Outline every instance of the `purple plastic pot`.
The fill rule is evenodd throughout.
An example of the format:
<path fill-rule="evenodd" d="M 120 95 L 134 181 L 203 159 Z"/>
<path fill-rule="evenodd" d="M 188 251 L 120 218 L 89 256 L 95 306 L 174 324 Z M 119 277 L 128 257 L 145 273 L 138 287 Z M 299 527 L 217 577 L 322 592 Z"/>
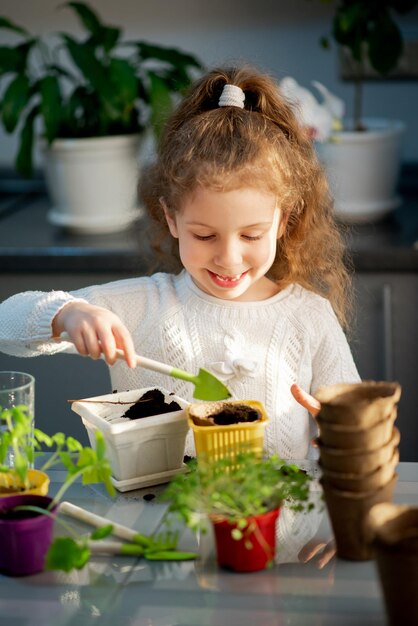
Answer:
<path fill-rule="evenodd" d="M 0 571 L 6 575 L 19 576 L 34 574 L 43 570 L 46 553 L 52 540 L 54 520 L 50 516 L 27 511 L 23 512 L 9 513 L 14 507 L 21 505 L 34 505 L 46 509 L 53 500 L 49 496 L 27 495 L 4 496 L 0 501 Z M 52 512 L 57 511 L 55 506 Z"/>

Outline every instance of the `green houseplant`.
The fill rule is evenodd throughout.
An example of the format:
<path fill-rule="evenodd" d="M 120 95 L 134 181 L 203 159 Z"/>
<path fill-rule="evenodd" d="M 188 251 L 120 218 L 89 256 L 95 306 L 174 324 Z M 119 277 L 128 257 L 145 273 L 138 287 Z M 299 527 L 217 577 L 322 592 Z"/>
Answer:
<path fill-rule="evenodd" d="M 206 531 L 209 519 L 214 528 L 218 565 L 240 571 L 256 571 L 272 564 L 275 552 L 275 522 L 284 501 L 295 510 L 308 510 L 313 507 L 310 497 L 310 477 L 293 464 L 288 464 L 275 455 L 263 458 L 252 452 L 241 452 L 234 456 L 208 461 L 202 456 L 190 462 L 189 472 L 174 477 L 161 498 L 169 501 L 169 511 L 181 519 L 194 531 Z"/>
<path fill-rule="evenodd" d="M 136 217 L 135 188 L 137 161 L 140 140 L 148 128 L 152 128 L 157 135 L 175 100 L 189 84 L 194 74 L 201 66 L 196 57 L 176 49 L 141 41 L 124 41 L 122 28 L 107 25 L 85 2 L 67 2 L 63 6 L 72 10 L 80 20 L 86 36 L 79 40 L 70 33 L 51 34 L 47 37 L 37 37 L 6 17 L 0 17 L 0 29 L 5 29 L 19 37 L 15 46 L 0 46 L 0 85 L 3 89 L 0 99 L 1 122 L 7 133 L 20 132 L 15 168 L 24 176 L 31 176 L 36 123 L 40 124 L 43 141 L 46 176 L 54 206 L 48 217 L 53 223 L 86 232 L 110 231 L 123 228 Z M 69 192 L 82 184 L 84 171 L 91 161 L 91 170 L 85 173 L 87 187 L 73 199 Z M 89 219 L 87 207 L 100 205 L 104 207 Z M 75 150 L 74 158 L 79 167 L 74 164 L 64 178 L 71 156 Z M 108 163 L 108 170 L 97 170 L 99 161 Z M 115 180 L 120 170 L 121 182 L 117 189 Z M 61 187 L 57 188 L 56 178 L 65 179 Z M 79 207 L 78 212 L 70 213 L 71 204 Z M 103 199 L 97 195 L 104 186 Z M 120 204 L 109 214 L 118 200 Z M 106 183 L 113 178 L 111 186 Z"/>
<path fill-rule="evenodd" d="M 97 431 L 94 449 L 88 446 L 84 447 L 76 440 L 61 433 L 50 436 L 32 426 L 32 419 L 25 406 L 17 406 L 11 409 L 0 410 L 0 418 L 8 428 L 0 431 L 0 476 L 7 475 L 5 494 L 0 492 L 0 542 L 3 546 L 0 556 L 0 570 L 12 575 L 26 575 L 35 573 L 45 568 L 69 571 L 83 568 L 93 552 L 105 552 L 117 550 L 121 554 L 144 557 L 150 560 L 182 560 L 196 558 L 196 554 L 175 551 L 178 536 L 174 533 L 166 532 L 151 537 L 138 533 L 132 533 L 132 543 L 106 545 L 99 541 L 113 533 L 113 525 L 103 520 L 103 524 L 91 533 L 80 535 L 65 521 L 58 517 L 60 503 L 67 490 L 77 479 L 82 478 L 82 484 L 103 483 L 109 495 L 114 496 L 115 490 L 111 481 L 111 467 L 106 455 L 106 444 L 101 432 Z M 34 458 L 45 454 L 40 448 L 43 443 L 52 453 L 48 454 L 42 468 L 42 475 L 59 462 L 66 473 L 62 484 L 53 498 L 45 495 L 45 491 L 31 492 L 30 488 L 34 470 L 29 469 Z M 2 465 L 9 446 L 13 449 L 14 467 Z M 66 530 L 66 536 L 53 538 L 53 529 L 56 522 Z M 68 514 L 68 502 L 64 513 Z"/>
<path fill-rule="evenodd" d="M 353 117 L 355 130 L 364 130 L 363 113 L 363 88 L 366 71 L 369 66 L 380 75 L 385 76 L 395 69 L 402 55 L 404 48 L 404 42 L 403 35 L 395 19 L 396 14 L 400 15 L 407 14 L 418 5 L 418 0 L 381 0 L 377 2 L 373 0 L 320 0 L 325 4 L 334 3 L 335 10 L 332 20 L 331 38 L 347 53 L 354 84 L 354 96 Z M 329 36 L 321 37 L 321 43 L 324 48 L 330 48 Z"/>
<path fill-rule="evenodd" d="M 363 88 L 367 69 L 371 68 L 377 75 L 386 76 L 396 67 L 403 52 L 404 40 L 396 20 L 397 15 L 407 14 L 418 4 L 416 0 L 319 0 L 325 4 L 332 4 L 331 33 L 321 39 L 322 45 L 327 48 L 331 37 L 349 63 L 354 81 L 354 95 L 353 118 L 343 120 L 343 130 L 333 133 L 331 141 L 318 146 L 319 155 L 326 169 L 335 201 L 336 214 L 342 221 L 357 223 L 375 221 L 387 215 L 401 203 L 396 191 L 401 162 L 401 147 L 405 124 L 399 120 L 365 118 L 363 114 Z"/>

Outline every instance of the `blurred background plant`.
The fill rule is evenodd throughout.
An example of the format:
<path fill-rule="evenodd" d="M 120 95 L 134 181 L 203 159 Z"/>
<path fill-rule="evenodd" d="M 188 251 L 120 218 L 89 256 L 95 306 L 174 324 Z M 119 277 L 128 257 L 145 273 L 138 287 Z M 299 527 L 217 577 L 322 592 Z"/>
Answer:
<path fill-rule="evenodd" d="M 42 128 L 41 133 L 50 145 L 56 138 L 83 138 L 142 133 L 150 126 L 157 136 L 176 99 L 188 85 L 202 66 L 197 58 L 180 50 L 140 41 L 123 41 L 123 29 L 104 24 L 95 11 L 83 2 L 69 2 L 59 7 L 70 7 L 78 17 L 87 35 L 80 42 L 70 34 L 63 32 L 45 37 L 34 36 L 21 26 L 0 15 L 0 28 L 13 32 L 20 38 L 16 46 L 0 46 L 0 87 L 4 86 L 0 100 L 0 120 L 7 133 L 20 132 L 15 166 L 18 171 L 27 178 L 32 174 L 35 122 L 39 117 Z"/>
<path fill-rule="evenodd" d="M 418 4 L 418 0 L 319 0 L 323 4 L 332 4 L 334 8 L 330 35 L 321 37 L 320 44 L 326 49 L 330 48 L 330 39 L 334 40 L 337 45 L 342 47 L 343 52 L 348 53 L 348 59 L 354 82 L 354 93 L 353 118 L 354 130 L 365 130 L 362 120 L 363 114 L 363 87 L 366 69 L 370 67 L 380 75 L 388 75 L 398 64 L 404 49 L 404 37 L 396 19 L 396 14 L 403 15 L 413 10 Z"/>

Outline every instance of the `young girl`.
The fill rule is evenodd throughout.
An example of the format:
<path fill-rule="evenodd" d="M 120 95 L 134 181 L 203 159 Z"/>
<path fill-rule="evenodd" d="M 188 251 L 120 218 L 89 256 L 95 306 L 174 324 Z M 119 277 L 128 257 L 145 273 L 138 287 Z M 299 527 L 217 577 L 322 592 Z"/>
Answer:
<path fill-rule="evenodd" d="M 155 247 L 160 251 L 171 249 L 183 267 L 181 271 L 119 281 L 69 292 L 27 292 L 11 297 L 0 306 L 0 349 L 16 356 L 34 356 L 74 350 L 71 343 L 54 341 L 65 330 L 79 353 L 97 359 L 102 354 L 111 368 L 112 387 L 118 391 L 156 385 L 167 387 L 180 396 L 192 400 L 193 386 L 135 366 L 134 352 L 194 373 L 203 366 L 223 380 L 236 398 L 262 400 L 270 418 L 265 441 L 268 453 L 276 452 L 283 458 L 301 459 L 309 456 L 312 427 L 309 415 L 318 411 L 318 404 L 312 396 L 320 385 L 360 380 L 342 328 L 347 324 L 347 305 L 350 283 L 343 261 L 343 245 L 333 220 L 332 207 L 326 180 L 308 136 L 271 79 L 249 68 L 213 70 L 197 82 L 167 124 L 156 159 L 140 186 L 140 192 L 156 231 Z M 126 361 L 116 361 L 115 348 L 123 349 Z M 190 439 L 188 453 L 194 452 Z"/>

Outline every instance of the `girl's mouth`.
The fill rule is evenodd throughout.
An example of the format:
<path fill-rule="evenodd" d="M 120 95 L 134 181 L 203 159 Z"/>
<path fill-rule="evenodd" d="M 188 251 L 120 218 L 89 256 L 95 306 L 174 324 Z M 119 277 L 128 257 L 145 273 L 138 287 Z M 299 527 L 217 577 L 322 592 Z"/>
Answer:
<path fill-rule="evenodd" d="M 212 280 L 216 285 L 221 287 L 228 288 L 236 287 L 246 275 L 248 272 L 248 270 L 239 274 L 228 276 L 221 275 L 208 270 L 208 272 Z"/>

